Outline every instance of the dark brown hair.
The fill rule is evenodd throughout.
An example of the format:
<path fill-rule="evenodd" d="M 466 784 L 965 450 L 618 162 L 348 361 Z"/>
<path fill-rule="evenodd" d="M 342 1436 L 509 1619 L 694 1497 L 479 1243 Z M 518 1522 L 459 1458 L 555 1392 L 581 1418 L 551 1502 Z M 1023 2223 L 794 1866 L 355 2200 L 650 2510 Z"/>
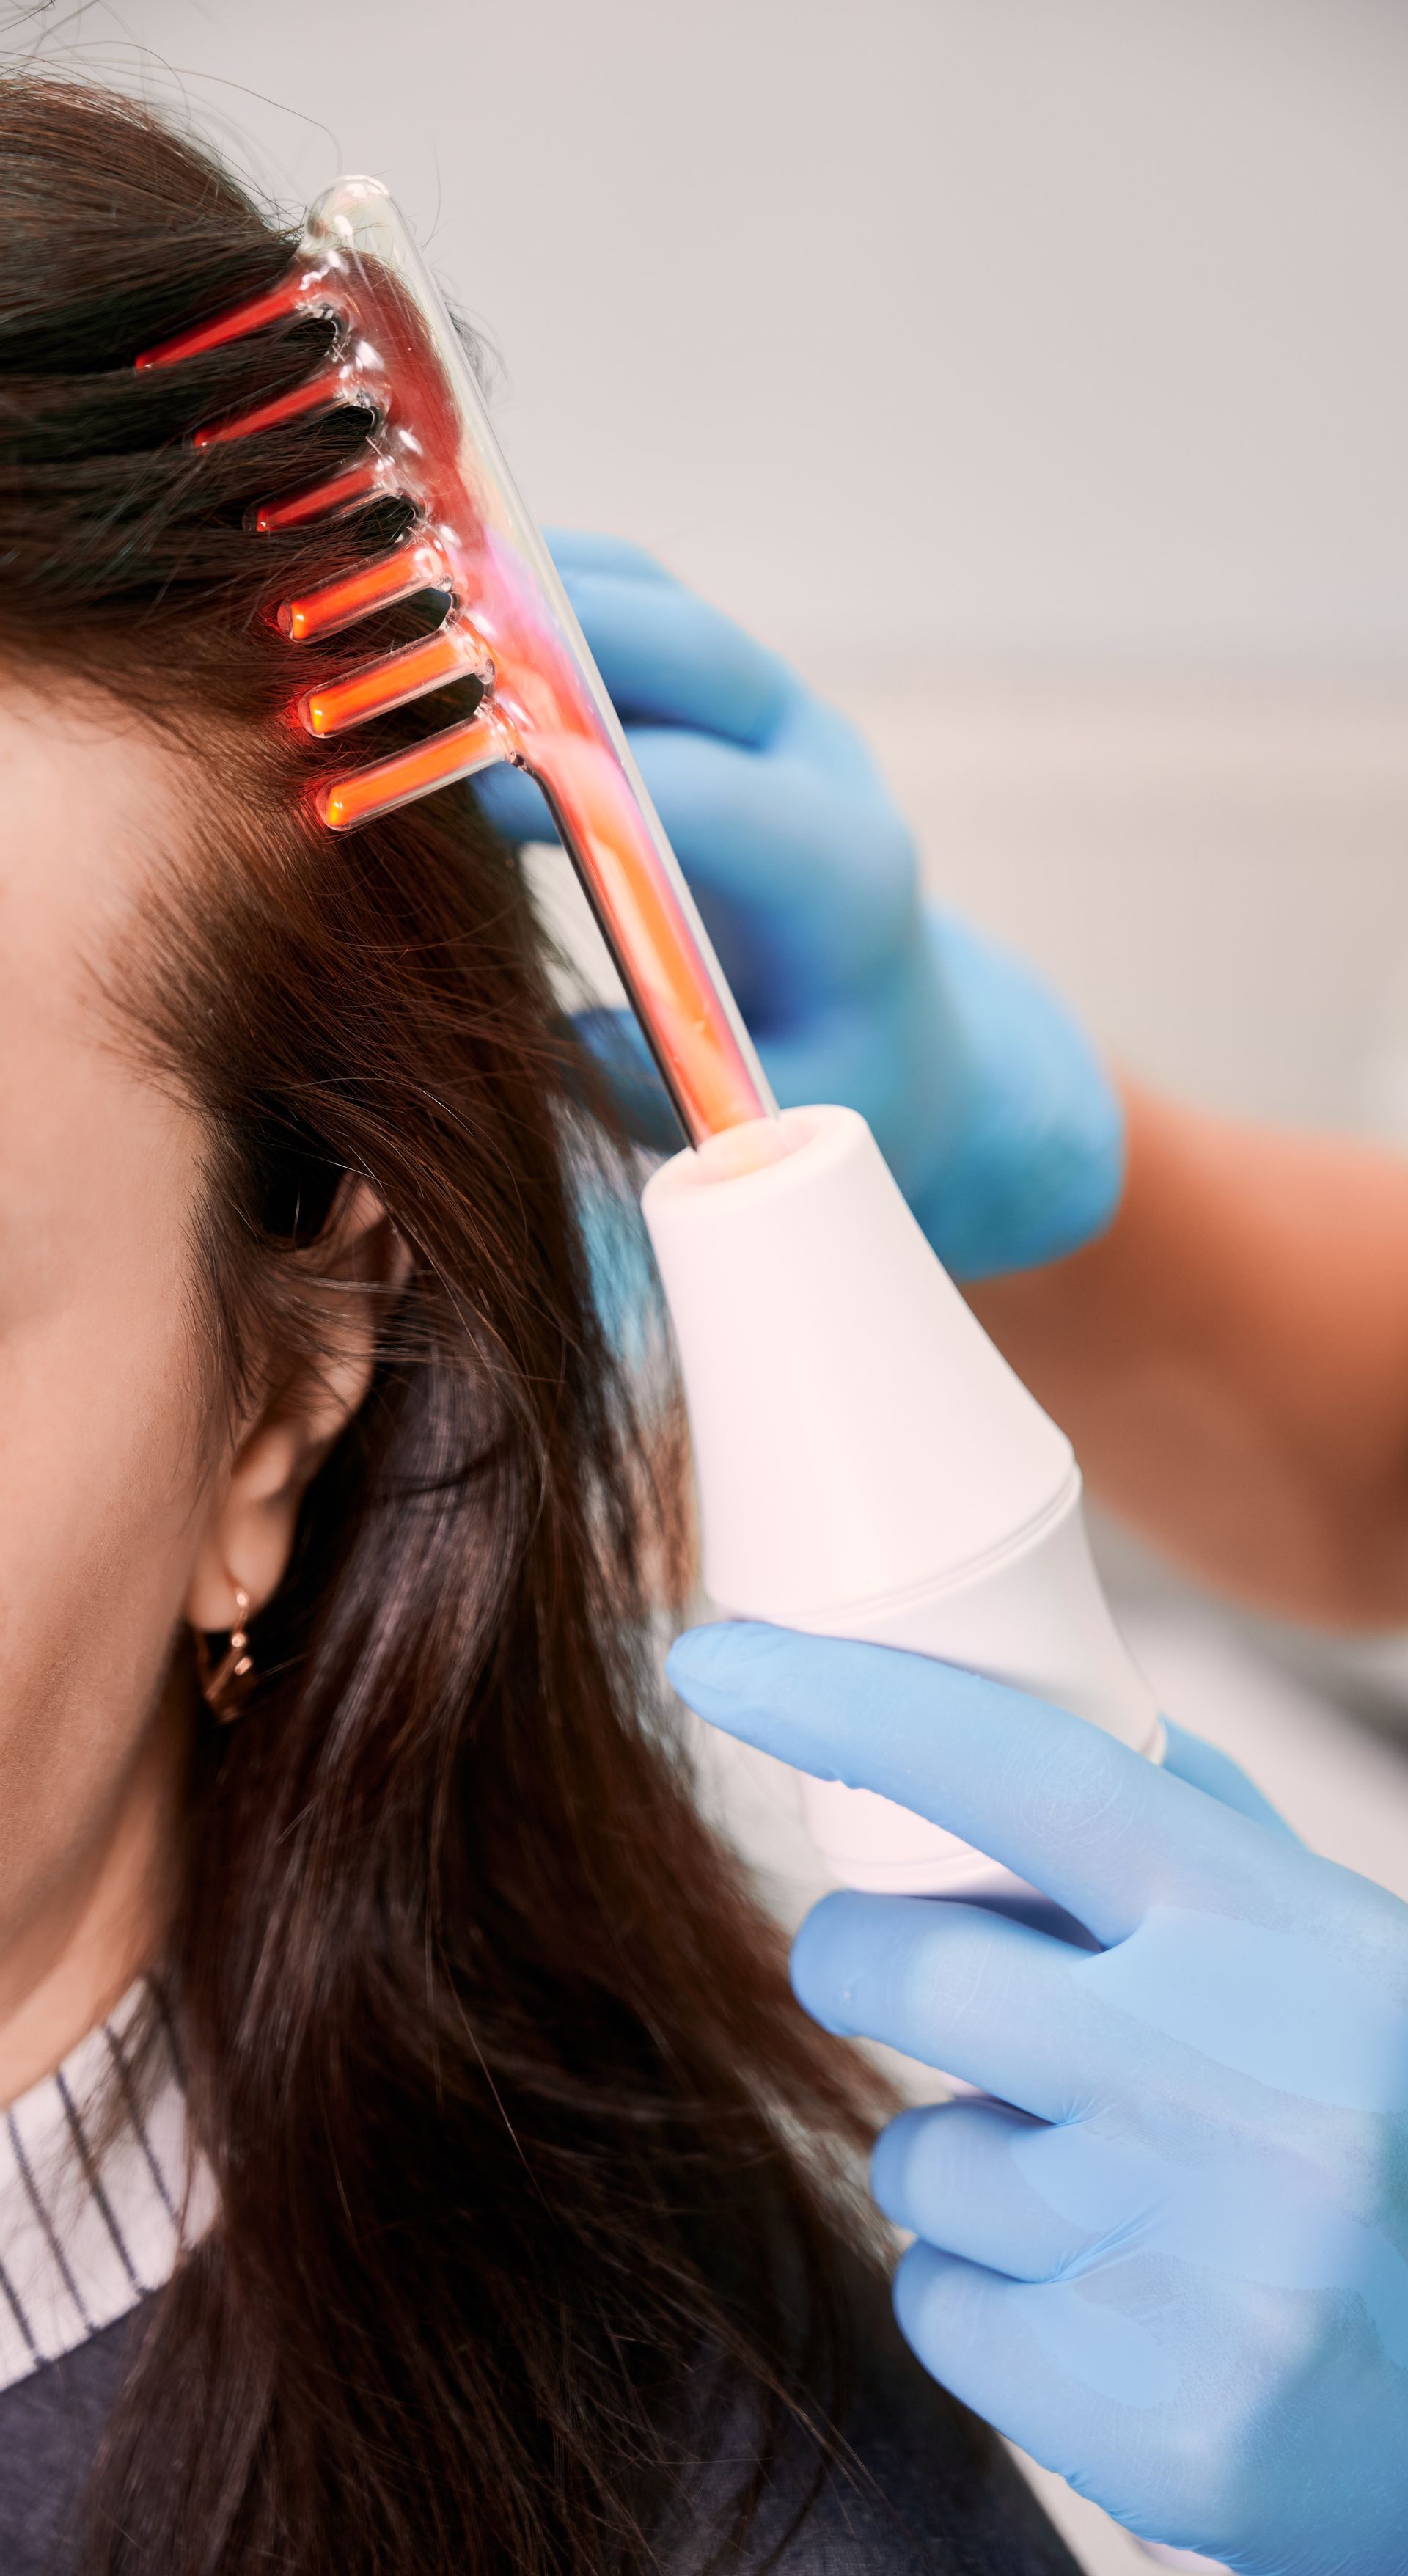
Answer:
<path fill-rule="evenodd" d="M 281 720 L 314 671 L 273 629 L 270 600 L 352 562 L 394 531 L 384 508 L 311 534 L 252 535 L 247 504 L 294 489 L 361 434 L 347 418 L 196 454 L 189 430 L 304 373 L 316 328 L 292 325 L 169 373 L 135 374 L 135 352 L 278 275 L 290 243 L 206 153 L 137 106 L 70 82 L 0 82 L 0 657 L 29 681 L 90 682 L 165 735 L 187 768 L 189 831 L 176 876 L 155 874 L 139 952 L 123 969 L 151 1057 L 200 1105 L 211 1144 L 199 1234 L 211 1337 L 227 1386 L 238 1390 L 274 1314 L 285 1350 L 318 1339 L 318 1241 L 347 1174 L 368 1178 L 415 1259 L 385 1326 L 373 1393 L 310 1491 L 290 1577 L 255 1631 L 260 1683 L 238 1726 L 218 1731 L 194 1704 L 188 1871 L 165 1971 L 197 2136 L 217 2176 L 221 2218 L 164 2294 L 102 2452 L 88 2564 L 150 2576 L 278 2569 L 302 2576 L 544 2576 L 640 2566 L 711 2404 L 753 2392 L 731 2532 L 743 2531 L 789 2410 L 825 2417 L 835 2356 L 828 2174 L 865 2130 L 859 2080 L 791 2004 L 777 1937 L 703 1823 L 653 1687 L 641 1522 L 664 1510 L 662 1479 L 599 1321 L 580 1218 L 584 1189 L 610 1200 L 611 1117 L 557 1012 L 517 861 L 450 792 L 337 843 L 317 831 L 301 793 L 321 754 Z M 407 738 L 410 714 L 380 728 L 370 752 Z"/>

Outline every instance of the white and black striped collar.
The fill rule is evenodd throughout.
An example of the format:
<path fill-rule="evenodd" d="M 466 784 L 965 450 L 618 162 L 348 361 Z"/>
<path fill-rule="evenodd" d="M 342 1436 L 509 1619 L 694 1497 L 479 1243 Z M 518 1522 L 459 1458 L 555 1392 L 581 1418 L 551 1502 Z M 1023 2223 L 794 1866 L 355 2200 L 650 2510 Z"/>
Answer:
<path fill-rule="evenodd" d="M 197 2241 L 212 2221 L 214 2197 L 208 2172 L 189 2155 L 184 2093 L 170 2031 L 153 1988 L 144 1981 L 131 1988 L 109 2019 L 89 2033 L 59 2066 L 0 2115 L 0 2391 L 75 2348 L 169 2280 L 183 2245 Z"/>

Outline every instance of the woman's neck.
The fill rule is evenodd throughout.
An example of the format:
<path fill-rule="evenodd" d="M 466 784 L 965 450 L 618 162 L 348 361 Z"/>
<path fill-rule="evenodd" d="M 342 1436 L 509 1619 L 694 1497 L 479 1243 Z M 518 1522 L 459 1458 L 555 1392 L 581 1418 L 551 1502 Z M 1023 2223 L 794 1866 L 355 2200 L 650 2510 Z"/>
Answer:
<path fill-rule="evenodd" d="M 79 2040 L 104 2017 L 159 1948 L 169 1918 L 189 1712 L 174 1686 L 163 1697 L 106 1814 L 83 1844 L 69 1851 L 41 1899 L 0 1950 L 0 2107 L 7 2106 L 60 2063 Z"/>

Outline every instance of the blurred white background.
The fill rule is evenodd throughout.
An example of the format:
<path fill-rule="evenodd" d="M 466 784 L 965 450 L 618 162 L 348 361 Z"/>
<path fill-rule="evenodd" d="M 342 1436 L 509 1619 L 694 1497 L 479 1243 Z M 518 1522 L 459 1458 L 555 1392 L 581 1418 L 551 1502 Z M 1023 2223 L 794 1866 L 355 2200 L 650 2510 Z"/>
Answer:
<path fill-rule="evenodd" d="M 1401 504 L 1408 415 L 1408 16 L 1394 0 L 678 0 L 111 0 L 2 7 L 9 44 L 135 84 L 214 131 L 270 194 L 296 206 L 348 165 L 385 175 L 500 360 L 498 410 L 515 465 L 538 514 L 636 535 L 858 704 L 921 830 L 933 879 L 1050 962 L 1114 1047 L 1210 1100 L 1279 1116 L 1377 1120 L 1405 1082 L 1384 1050 L 1408 938 L 1408 514 Z"/>
<path fill-rule="evenodd" d="M 0 6 L 9 59 L 36 54 L 138 87 L 213 133 L 267 192 L 294 208 L 346 166 L 385 176 L 499 360 L 497 409 L 510 454 L 538 514 L 638 537 L 855 704 L 920 832 L 929 879 L 1050 966 L 1110 1045 L 1149 1074 L 1228 1109 L 1408 1133 L 1408 20 L 1397 0 L 556 0 L 129 0 L 76 8 Z M 1408 1704 L 1401 1642 L 1308 1662 L 1112 1546 L 1126 1624 L 1169 1705 L 1240 1752 L 1315 1842 L 1408 1893 L 1408 1772 L 1397 1744 L 1342 1714 L 1351 1700 L 1390 1724 Z M 732 1814 L 790 1912 L 816 1885 L 777 1776 L 766 1766 L 730 1775 Z M 1091 2572 L 1148 2564 L 1089 2507 L 1057 2506 Z"/>
<path fill-rule="evenodd" d="M 503 419 L 524 478 L 542 510 L 638 531 L 776 635 L 824 655 L 1263 657 L 1276 664 L 1401 654 L 1408 645 L 1408 530 L 1396 505 L 1408 419 L 1408 168 L 1402 146 L 1408 24 L 1393 0 L 865 0 L 336 0 L 64 0 L 18 11 L 17 40 L 85 56 L 219 121 L 274 192 L 299 201 L 349 164 L 384 174 L 506 361 Z"/>

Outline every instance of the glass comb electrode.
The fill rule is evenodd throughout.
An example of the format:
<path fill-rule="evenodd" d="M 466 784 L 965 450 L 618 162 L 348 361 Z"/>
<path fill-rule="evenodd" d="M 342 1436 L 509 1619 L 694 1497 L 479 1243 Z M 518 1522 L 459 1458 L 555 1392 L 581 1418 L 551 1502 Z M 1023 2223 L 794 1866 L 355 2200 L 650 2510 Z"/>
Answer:
<path fill-rule="evenodd" d="M 310 524 L 394 495 L 415 512 L 407 536 L 369 564 L 280 605 L 280 622 L 292 640 L 310 645 L 418 593 L 444 593 L 449 607 L 434 633 L 304 690 L 295 711 L 311 736 L 328 739 L 458 680 L 477 678 L 484 693 L 473 715 L 409 747 L 326 780 L 316 792 L 317 813 L 332 832 L 346 831 L 501 760 L 520 766 L 540 785 L 691 1144 L 776 1113 L 765 1077 L 545 545 L 512 485 L 465 349 L 405 223 L 380 182 L 344 177 L 313 207 L 288 276 L 274 287 L 143 353 L 138 367 L 170 366 L 299 314 L 333 322 L 332 354 L 292 391 L 205 426 L 197 447 L 248 437 L 340 407 L 370 416 L 364 451 L 335 473 L 256 514 L 264 531 Z"/>
<path fill-rule="evenodd" d="M 415 512 L 407 536 L 376 560 L 281 606 L 287 634 L 309 644 L 422 590 L 449 597 L 434 633 L 307 688 L 296 713 L 311 734 L 329 737 L 470 674 L 484 687 L 476 713 L 422 743 L 333 778 L 316 792 L 322 820 L 339 832 L 502 758 L 518 763 L 542 785 L 694 1147 L 653 1173 L 641 1201 L 671 1315 L 691 1429 L 706 1594 L 725 1612 L 937 1656 L 1063 1705 L 1158 1761 L 1164 1745 L 1159 1708 L 1116 1630 L 1088 1549 L 1071 1446 L 1005 1364 L 923 1238 L 861 1117 L 842 1107 L 794 1108 L 779 1116 L 555 572 L 503 468 L 465 352 L 384 189 L 345 179 L 315 208 L 290 276 L 269 292 L 147 354 L 144 365 L 173 363 L 296 313 L 333 319 L 333 355 L 290 392 L 202 430 L 207 445 L 348 404 L 372 415 L 364 449 L 333 475 L 260 513 L 265 528 L 293 527 L 396 494 Z M 803 1782 L 803 1812 L 835 1878 L 855 1887 L 920 1894 L 1013 1894 L 1010 1876 L 948 1831 L 898 1805 L 830 1777 Z"/>

